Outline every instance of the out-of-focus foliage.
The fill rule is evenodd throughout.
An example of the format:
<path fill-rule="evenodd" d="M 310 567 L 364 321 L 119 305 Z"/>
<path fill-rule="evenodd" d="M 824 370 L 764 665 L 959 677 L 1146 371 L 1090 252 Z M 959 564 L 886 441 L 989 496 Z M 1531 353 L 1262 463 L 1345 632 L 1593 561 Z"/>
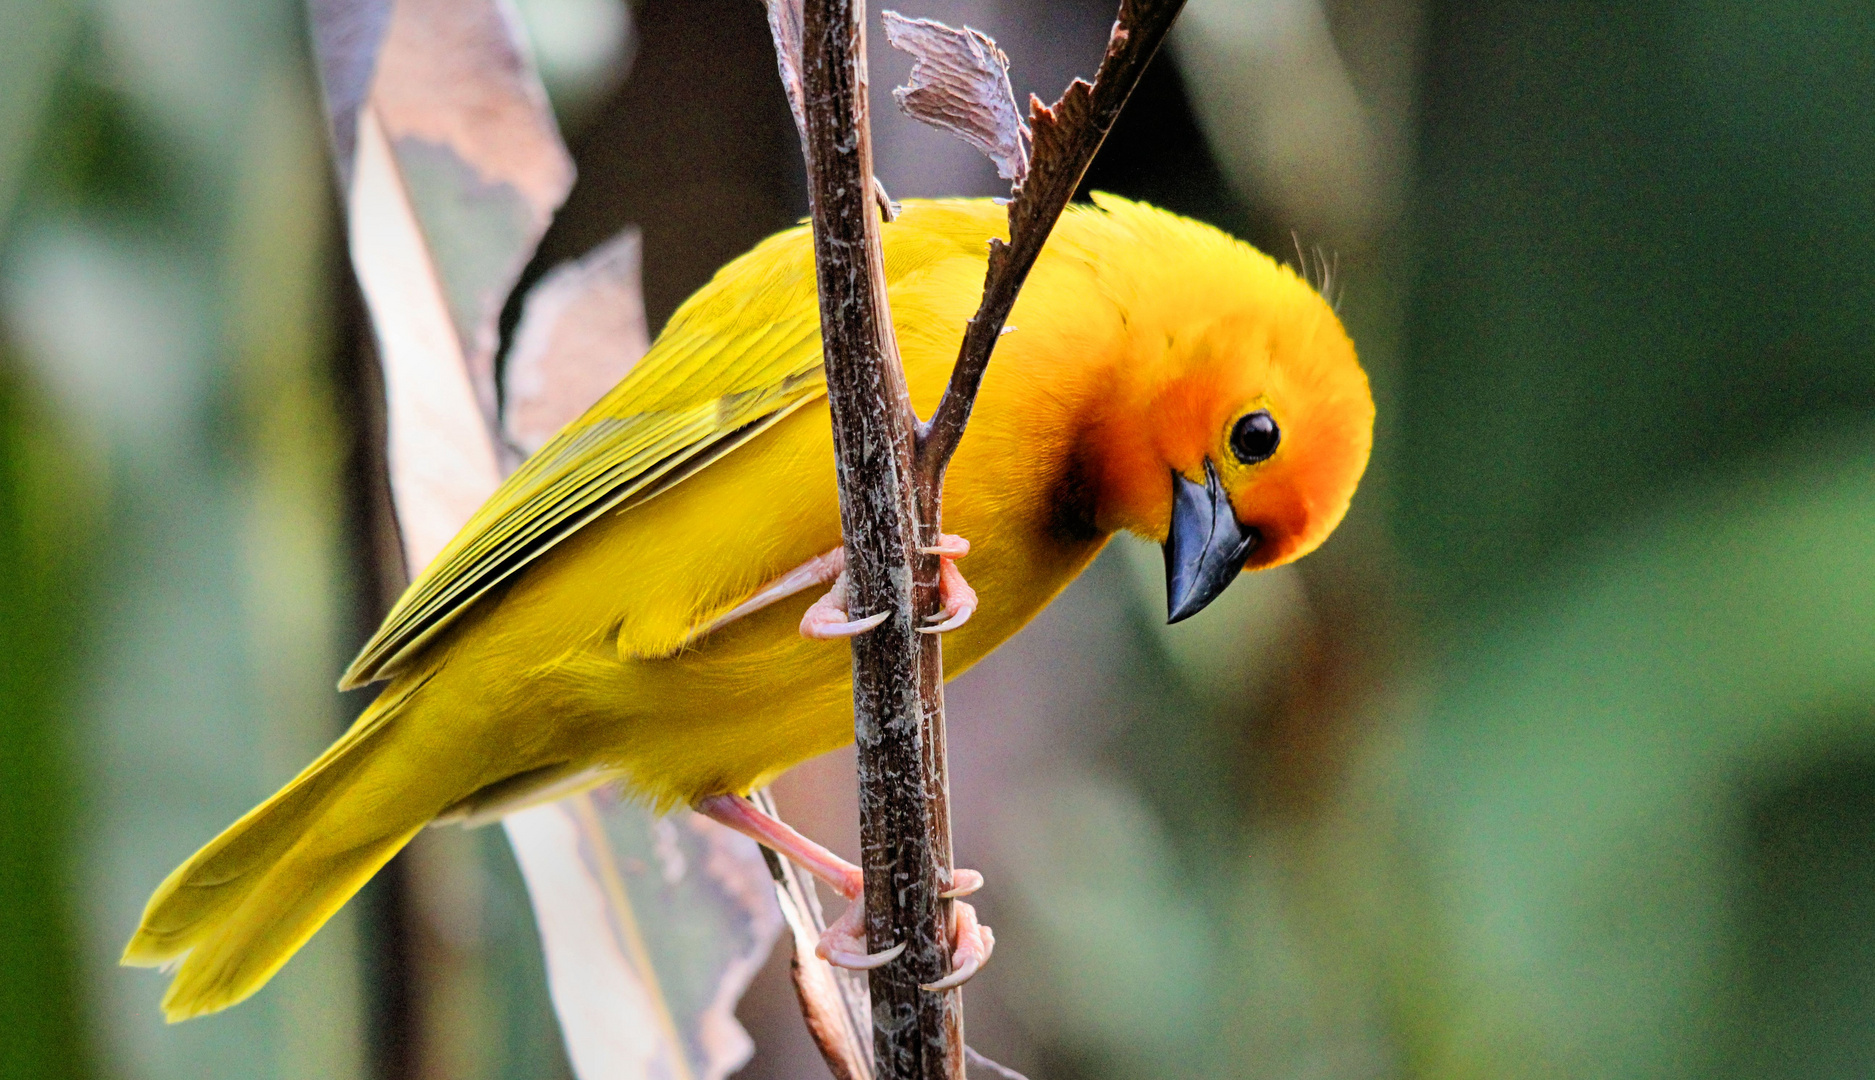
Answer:
<path fill-rule="evenodd" d="M 627 75 L 635 45 L 631 7 L 626 0 L 516 0 L 514 6 L 533 48 L 533 55 L 541 78 L 563 125 L 586 120 Z"/>
<path fill-rule="evenodd" d="M 119 973 L 114 960 L 152 883 L 207 835 L 295 770 L 342 721 L 329 678 L 340 644 L 348 574 L 340 562 L 342 458 L 332 388 L 324 370 L 329 314 L 324 276 L 325 195 L 294 5 L 203 2 L 155 9 L 138 4 L 8 5 L 3 187 L 12 198 L 0 252 L 0 323 L 5 345 L 9 497 L 3 533 L 20 541 L 6 560 L 8 668 L 14 681 L 6 718 L 9 805 L 5 833 L 44 857 L 9 864 L 10 885 L 31 893 L 6 910 L 36 924 L 7 932 L 7 950 L 31 950 L 3 972 L 7 999 L 31 1006 L 4 1043 L 13 1076 L 72 1076 L 89 1060 L 100 1074 L 146 1077 L 355 1075 L 364 1065 L 364 1009 L 349 917 L 272 996 L 228 1023 L 166 1030 L 155 1007 L 159 981 Z M 64 972 L 76 970 L 84 993 L 74 1002 Z"/>
<path fill-rule="evenodd" d="M 80 613 L 73 591 L 85 567 L 84 531 L 89 478 L 58 452 L 67 433 L 22 384 L 12 337 L 0 326 L 0 736 L 6 747 L 0 758 L 0 875 L 0 1028 L 9 1034 L 0 1045 L 0 1077 L 83 1076 L 89 1063 L 83 1035 L 74 929 L 76 914 L 67 901 L 73 876 L 70 858 L 73 771 L 62 707 L 75 671 L 64 654 L 75 636 Z M 61 4 L 9 3 L 0 8 L 0 18 L 16 30 L 0 40 L 0 243 L 6 236 L 32 136 L 74 18 Z"/>
<path fill-rule="evenodd" d="M 1419 256 L 1410 375 L 1397 428 L 1400 544 L 1441 612 L 1544 581 L 1531 571 L 1567 561 L 1581 537 L 1617 526 L 1698 476 L 1777 452 L 1796 432 L 1866 418 L 1875 408 L 1875 193 L 1862 179 L 1875 167 L 1875 128 L 1859 120 L 1875 108 L 1875 16 L 1864 5 L 1828 0 L 1661 0 L 1634 5 L 1436 6 L 1429 33 L 1415 225 Z"/>
<path fill-rule="evenodd" d="M 1430 27 L 1418 203 L 1419 270 L 1397 441 L 1395 531 L 1432 615 L 1422 670 L 1424 741 L 1393 766 L 1403 778 L 1401 870 L 1414 885 L 1394 956 L 1410 1061 L 1443 1075 L 1861 1075 L 1875 1059 L 1866 891 L 1875 712 L 1875 551 L 1869 544 L 1871 413 L 1875 413 L 1875 192 L 1855 179 L 1875 169 L 1875 133 L 1857 118 L 1875 106 L 1875 14 L 1854 4 L 1689 2 L 1607 7 L 1434 6 Z"/>
<path fill-rule="evenodd" d="M 1875 457 L 1875 201 L 1870 127 L 1875 14 L 1846 4 L 1705 3 L 1429 6 L 1414 180 L 1401 237 L 1367 236 L 1344 310 L 1382 377 L 1382 454 L 1349 530 L 1302 572 L 1308 592 L 1288 636 L 1267 616 L 1198 637 L 1141 624 L 1137 643 L 1091 632 L 1102 568 L 1062 604 L 1086 606 L 1037 630 L 1093 669 L 1125 671 L 1108 749 L 1031 786 L 1011 833 L 1022 917 L 999 921 L 1057 1072 L 1079 1075 L 1599 1077 L 1864 1076 L 1875 1054 L 1875 620 Z M 1225 686 L 1256 666 L 1216 660 L 1234 649 L 1281 657 L 1275 699 Z M 1387 265 L 1409 266 L 1404 325 L 1386 327 Z M 1345 40 L 1349 5 L 1324 5 Z M 1349 596 L 1347 579 L 1396 582 Z M 1368 546 L 1380 518 L 1392 553 Z"/>
<path fill-rule="evenodd" d="M 0 735 L 6 746 L 0 760 L 0 882 L 0 1029 L 8 1034 L 0 1053 L 0 1077 L 81 1076 L 87 1057 L 80 1021 L 71 889 L 72 754 L 60 713 L 75 672 L 66 652 L 75 636 L 81 609 L 73 600 L 86 564 L 86 477 L 60 460 L 59 446 L 66 433 L 20 389 L 5 355 L 0 357 L 0 481 Z"/>
<path fill-rule="evenodd" d="M 1408 1046 L 1427 1071 L 1454 1076 L 1569 1076 L 1860 1075 L 1875 1052 L 1875 957 L 1867 951 L 1875 913 L 1859 885 L 1869 874 L 1875 747 L 1875 448 L 1865 427 L 1839 443 L 1804 443 L 1627 530 L 1584 544 L 1579 562 L 1550 576 L 1553 594 L 1514 603 L 1464 626 L 1429 697 L 1424 740 L 1397 764 L 1405 858 L 1395 860 L 1393 886 L 1416 901 L 1376 916 L 1391 930 Z"/>
<path fill-rule="evenodd" d="M 1875 1052 L 1875 652 L 1870 448 L 1875 431 L 1874 14 L 1848 0 L 1652 0 L 1631 4 L 1195 0 L 1190 19 L 1101 159 L 1093 183 L 1217 220 L 1283 252 L 1292 227 L 1343 252 L 1347 319 L 1381 390 L 1380 455 L 1344 532 L 1296 570 L 1242 580 L 1199 620 L 1163 629 L 1155 550 L 1117 548 L 1021 638 L 952 688 L 958 859 L 990 873 L 980 908 L 999 932 L 998 959 L 968 991 L 971 1041 L 1037 1077 L 1825 1077 L 1867 1075 Z M 322 170 L 293 5 L 14 3 L 0 9 L 0 200 L 13 198 L 0 267 L 4 312 L 0 575 L 6 832 L 5 1059 L 13 1074 L 146 1076 L 355 1075 L 365 998 L 347 983 L 342 943 L 227 1017 L 167 1032 L 153 1022 L 157 979 L 108 966 L 144 892 L 168 866 L 279 780 L 340 716 L 325 690 L 337 653 L 307 594 L 342 597 L 312 554 L 255 563 L 259 516 L 332 528 L 314 477 L 338 475 L 314 423 L 296 451 L 254 407 L 254 386 L 320 386 L 308 347 L 248 348 L 324 303 L 282 253 L 316 251 L 323 197 L 284 183 L 288 169 Z M 787 219 L 794 136 L 761 47 L 710 57 L 761 37 L 760 11 L 688 1 L 636 6 L 638 69 L 602 107 L 556 90 L 584 176 L 535 273 L 643 220 L 651 328 L 720 261 Z M 561 1070 L 519 879 L 491 830 L 436 849 L 476 885 L 416 945 L 459 952 L 418 1068 L 434 1076 L 537 1076 Z M 1104 0 L 934 0 L 904 11 L 983 27 L 1009 52 L 1019 93 L 1089 70 L 1112 10 Z M 991 190 L 991 170 L 895 115 L 888 90 L 902 75 L 880 42 L 874 65 L 881 170 L 895 195 Z M 774 1056 L 799 1021 L 782 996 L 758 1026 L 755 1076 L 805 1076 L 814 1059 Z M 262 649 L 296 633 L 303 676 L 269 675 Z M 782 795 L 810 832 L 840 841 L 803 794 Z M 580 0 L 562 25 L 613 25 L 604 2 Z M 1277 81 L 1239 57 L 1272 57 L 1307 69 Z M 78 933 L 61 991 L 59 925 Z"/>

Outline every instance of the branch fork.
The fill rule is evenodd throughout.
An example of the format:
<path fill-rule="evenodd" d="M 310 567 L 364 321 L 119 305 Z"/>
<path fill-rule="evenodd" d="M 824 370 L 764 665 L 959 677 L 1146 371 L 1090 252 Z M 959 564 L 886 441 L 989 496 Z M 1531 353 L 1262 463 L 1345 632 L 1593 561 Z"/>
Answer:
<path fill-rule="evenodd" d="M 935 619 L 942 601 L 949 613 L 961 581 L 940 540 L 943 476 L 965 429 L 996 343 L 1045 242 L 1184 1 L 1124 0 L 1094 82 L 1075 79 L 1052 106 L 1031 97 L 1026 125 L 1017 113 L 1003 53 L 981 32 L 886 13 L 888 41 L 915 57 L 911 83 L 893 94 L 903 112 L 952 132 L 985 153 L 1014 185 L 1008 202 L 1009 240 L 991 239 L 982 300 L 965 330 L 949 383 L 930 419 L 921 423 L 911 408 L 888 307 L 867 105 L 863 0 L 766 0 L 780 75 L 801 136 L 809 180 L 825 364 L 834 433 L 845 549 L 844 599 L 852 609 L 886 617 L 852 637 L 856 740 L 858 744 L 866 927 L 870 953 L 903 943 L 903 955 L 869 974 L 874 1043 L 867 1067 L 894 1079 L 961 1080 L 966 1060 L 960 998 L 952 965 L 956 946 L 980 931 L 987 959 L 988 929 L 965 925 L 954 908 L 943 707 L 941 633 L 956 615 Z M 797 980 L 807 1021 L 836 1076 L 853 1076 L 855 1028 L 832 1014 L 835 997 L 801 983 Z"/>

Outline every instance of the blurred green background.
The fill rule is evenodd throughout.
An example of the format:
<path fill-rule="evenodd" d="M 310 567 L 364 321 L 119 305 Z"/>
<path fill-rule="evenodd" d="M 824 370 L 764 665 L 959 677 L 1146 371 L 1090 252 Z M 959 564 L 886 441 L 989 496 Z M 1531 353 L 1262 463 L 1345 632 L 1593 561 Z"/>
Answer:
<path fill-rule="evenodd" d="M 1284 258 L 1298 243 L 1339 253 L 1347 319 L 1380 394 L 1380 450 L 1347 526 L 1300 567 L 1245 579 L 1200 620 L 1164 628 L 1156 550 L 1119 544 L 1043 617 L 951 694 L 959 862 L 984 868 L 999 957 L 966 995 L 974 1044 L 1042 1077 L 1857 1077 L 1875 1075 L 1875 181 L 1875 8 L 1842 0 L 1639 0 L 1623 4 L 1332 0 L 1195 0 L 1088 181 L 1216 222 Z M 300 7 L 285 0 L 0 0 L 0 1019 L 0 1074 L 9 1077 L 565 1077 L 514 864 L 496 832 L 426 836 L 256 999 L 223 1015 L 167 1029 L 155 1008 L 162 978 L 113 966 L 147 893 L 174 864 L 302 765 L 361 706 L 329 688 L 391 593 L 369 338 L 345 261 Z M 633 223 L 645 229 L 646 303 L 654 326 L 720 263 L 802 212 L 798 156 L 753 0 L 530 0 L 519 5 L 582 176 L 527 280 Z M 906 10 L 984 27 L 1013 57 L 1017 89 L 1052 96 L 1070 74 L 1091 71 L 1112 12 L 1105 0 L 935 0 Z M 994 192 L 988 166 L 878 105 L 880 173 L 895 196 Z M 818 1076 L 776 959 L 745 1001 L 758 1077 Z M 809 831 L 851 846 L 850 779 L 838 755 L 785 780 L 779 796 Z M 876 54 L 875 93 L 903 75 L 899 58 Z"/>

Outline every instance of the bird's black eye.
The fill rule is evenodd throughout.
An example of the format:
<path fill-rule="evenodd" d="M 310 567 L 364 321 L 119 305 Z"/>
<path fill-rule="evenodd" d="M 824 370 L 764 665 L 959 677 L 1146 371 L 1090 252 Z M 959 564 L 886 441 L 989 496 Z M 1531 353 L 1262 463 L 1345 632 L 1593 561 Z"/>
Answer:
<path fill-rule="evenodd" d="M 1231 432 L 1230 443 L 1232 451 L 1239 461 L 1245 464 L 1253 464 L 1269 458 L 1275 451 L 1281 439 L 1281 434 L 1277 424 L 1267 411 L 1259 410 L 1246 415 L 1237 421 Z"/>

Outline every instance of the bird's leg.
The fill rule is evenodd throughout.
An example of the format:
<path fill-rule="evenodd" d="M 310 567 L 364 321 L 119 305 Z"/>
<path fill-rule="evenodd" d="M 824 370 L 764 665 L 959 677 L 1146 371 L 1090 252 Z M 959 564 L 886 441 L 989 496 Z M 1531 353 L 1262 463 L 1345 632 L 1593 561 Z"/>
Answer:
<path fill-rule="evenodd" d="M 844 570 L 845 558 L 844 548 L 836 548 L 824 554 L 811 559 L 771 582 L 743 602 L 693 633 L 692 640 L 705 636 L 717 629 L 802 591 L 837 581 Z"/>
<path fill-rule="evenodd" d="M 955 561 L 969 552 L 969 542 L 960 536 L 942 533 L 937 544 L 919 551 L 940 556 L 940 609 L 926 620 L 928 625 L 918 628 L 923 633 L 942 633 L 956 628 L 966 623 L 978 606 L 978 597 L 956 568 Z M 843 565 L 829 592 L 807 610 L 801 624 L 802 636 L 822 640 L 853 636 L 871 629 L 883 622 L 889 613 L 881 612 L 859 619 L 849 619 L 846 608 L 848 578 Z"/>
<path fill-rule="evenodd" d="M 849 901 L 849 909 L 823 931 L 815 953 L 833 965 L 859 970 L 875 969 L 902 954 L 904 943 L 875 954 L 868 954 L 864 933 L 864 881 L 862 870 L 739 796 L 724 794 L 701 799 L 694 807 L 700 813 L 788 857 Z M 931 988 L 944 989 L 969 979 L 987 960 L 994 941 L 989 929 L 979 925 L 969 904 L 954 904 L 953 939 L 956 943 L 952 975 Z M 940 895 L 949 898 L 967 895 L 982 887 L 983 877 L 977 870 L 952 870 L 952 887 Z"/>
<path fill-rule="evenodd" d="M 863 930 L 863 871 L 741 797 L 726 794 L 707 797 L 696 804 L 697 811 L 793 860 L 849 901 L 847 912 L 823 931 L 815 953 L 831 964 L 863 971 L 889 962 L 903 952 L 904 943 L 876 954 L 867 954 Z"/>

